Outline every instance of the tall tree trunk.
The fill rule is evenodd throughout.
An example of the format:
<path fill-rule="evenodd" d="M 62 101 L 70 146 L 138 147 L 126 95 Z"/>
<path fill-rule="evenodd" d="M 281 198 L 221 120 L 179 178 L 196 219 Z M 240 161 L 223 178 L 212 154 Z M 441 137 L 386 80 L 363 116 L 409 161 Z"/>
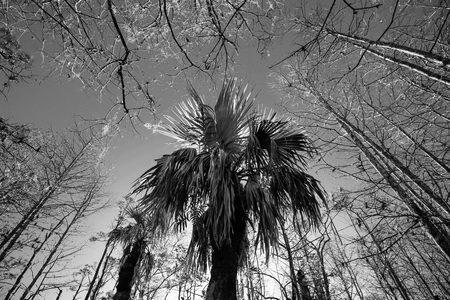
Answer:
<path fill-rule="evenodd" d="M 103 263 L 103 268 L 97 283 L 96 282 L 95 287 L 92 291 L 90 296 L 91 298 L 91 300 L 93 300 L 97 299 L 98 295 L 100 289 L 104 283 L 103 281 L 105 276 L 106 275 L 109 262 L 110 259 L 114 250 L 115 244 L 113 243 L 110 248 L 111 248 L 110 251 L 107 255 Z M 99 266 L 101 263 L 102 262 L 99 262 Z"/>
<path fill-rule="evenodd" d="M 432 63 L 439 67 L 445 67 L 450 65 L 450 59 L 433 53 L 430 51 L 425 51 L 418 49 L 413 48 L 392 42 L 385 42 L 377 40 L 372 40 L 362 37 L 356 36 L 352 36 L 344 33 L 338 32 L 330 29 L 326 29 L 328 33 L 334 36 L 344 40 L 360 47 L 366 47 L 375 46 L 381 48 L 400 52 L 409 56 L 427 60 Z"/>
<path fill-rule="evenodd" d="M 284 224 L 281 225 L 281 230 L 282 232 L 288 258 L 290 274 L 291 281 L 292 287 L 292 300 L 297 300 L 301 299 L 300 289 L 298 283 L 299 283 L 298 278 L 295 271 L 294 263 L 292 255 L 292 251 L 290 246 L 289 239 L 284 227 Z M 303 238 L 305 237 L 300 237 Z"/>
<path fill-rule="evenodd" d="M 432 54 L 428 54 L 424 57 L 424 52 L 419 52 L 406 47 L 401 47 L 392 43 L 374 42 L 368 43 L 369 40 L 365 40 L 355 37 L 351 37 L 347 35 L 339 34 L 333 31 L 327 31 L 332 35 L 353 45 L 377 57 L 403 67 L 417 73 L 436 81 L 450 86 L 450 77 L 432 71 L 405 59 L 398 58 L 394 55 L 389 55 L 369 47 L 374 45 L 380 47 L 386 48 L 389 46 L 390 50 L 400 51 L 407 54 L 418 57 L 421 57 L 429 59 L 443 67 L 448 63 L 448 59 Z"/>
<path fill-rule="evenodd" d="M 372 141 L 361 131 L 336 112 L 317 89 L 311 85 L 308 87 L 310 91 L 324 107 L 328 111 L 334 116 L 341 127 L 372 164 L 372 165 L 398 195 L 402 201 L 413 214 L 417 216 L 421 224 L 430 237 L 444 254 L 450 259 L 450 238 L 447 232 L 441 230 L 434 222 L 430 215 L 422 207 L 422 205 L 434 212 L 433 206 L 429 205 L 428 201 L 419 198 L 415 199 L 411 195 L 416 196 L 414 188 L 408 185 L 404 186 L 410 190 L 405 190 L 402 185 L 402 179 L 395 178 L 395 173 L 388 167 L 384 161 L 386 159 L 392 163 L 409 178 L 412 182 L 416 183 L 415 188 L 420 188 L 433 200 L 436 205 L 444 211 L 447 209 L 450 215 L 450 209 L 446 203 L 440 198 L 415 175 L 405 167 L 399 165 L 399 161 L 390 153 Z M 366 143 L 374 148 L 374 153 L 370 152 L 369 148 L 363 143 Z"/>
<path fill-rule="evenodd" d="M 106 243 L 105 247 L 103 252 L 92 279 L 89 285 L 89 287 L 84 300 L 88 300 L 94 287 L 103 261 L 107 255 L 108 249 L 110 244 L 110 240 L 109 239 Z"/>
<path fill-rule="evenodd" d="M 66 238 L 73 226 L 79 218 L 79 217 L 84 211 L 87 207 L 83 207 L 78 211 L 77 211 L 75 215 L 64 230 L 60 235 L 55 245 L 52 247 L 50 252 L 43 263 L 40 269 L 34 274 L 33 273 L 33 278 L 29 284 L 24 291 L 19 300 L 24 300 L 29 293 L 32 292 L 33 287 L 42 275 L 47 268 L 46 275 L 43 277 L 45 278 L 53 266 L 49 265 L 54 265 L 56 261 L 51 262 L 55 256 L 61 245 L 66 239 Z M 34 296 L 38 295 L 39 287 L 34 294 Z M 64 221 L 69 215 L 63 217 Z M 44 278 L 41 282 L 42 286 Z"/>
<path fill-rule="evenodd" d="M 206 294 L 206 300 L 223 300 L 227 299 L 232 300 L 237 300 L 237 294 L 236 284 L 238 268 L 239 254 L 233 246 L 233 242 L 232 243 L 223 245 L 219 248 L 213 246 L 212 260 L 211 275 Z M 232 237 L 232 239 L 237 239 Z"/>
<path fill-rule="evenodd" d="M 12 297 L 16 292 L 19 288 L 22 283 L 22 280 L 25 275 L 31 267 L 34 262 L 34 260 L 41 250 L 47 243 L 49 239 L 53 234 L 61 225 L 66 219 L 66 216 L 59 221 L 57 225 L 53 227 L 51 231 L 46 234 L 43 241 L 41 242 L 37 248 L 33 248 L 33 253 L 17 278 L 14 284 L 10 289 L 4 299 L 4 300 L 8 300 L 12 298 Z"/>
<path fill-rule="evenodd" d="M 72 300 L 75 300 L 79 298 L 77 297 L 80 292 L 81 288 L 83 287 L 83 283 L 86 276 L 87 275 L 83 275 L 83 277 L 81 279 L 80 283 L 79 283 L 77 288 L 74 294 L 73 293 L 73 297 Z"/>
<path fill-rule="evenodd" d="M 400 246 L 399 249 L 400 251 L 409 263 L 412 268 L 422 284 L 421 286 L 425 287 L 428 293 L 427 293 L 422 289 L 420 289 L 422 293 L 422 297 L 425 298 L 429 298 L 433 297 L 434 294 L 432 289 L 428 281 L 422 274 L 424 273 L 422 268 L 420 271 L 416 265 L 416 264 L 410 256 L 411 254 L 406 251 L 404 246 Z"/>
<path fill-rule="evenodd" d="M 238 200 L 235 208 L 235 215 L 233 227 L 233 231 L 231 235 L 231 243 L 225 243 L 219 246 L 212 239 L 212 260 L 211 275 L 206 294 L 205 300 L 237 300 L 237 277 L 239 264 L 239 260 L 246 230 L 245 221 L 245 212 Z"/>
<path fill-rule="evenodd" d="M 3 249 L 0 253 L 0 262 L 2 262 L 7 256 L 9 254 L 19 238 L 28 226 L 37 216 L 40 211 L 47 202 L 53 195 L 56 190 L 55 188 L 50 188 L 34 205 L 22 218 L 20 222 L 10 231 L 0 244 L 0 249 Z"/>
<path fill-rule="evenodd" d="M 323 280 L 324 295 L 326 300 L 331 300 L 330 285 L 328 275 L 326 271 L 325 266 L 324 256 L 325 250 L 324 250 L 326 243 L 327 243 L 331 240 L 327 234 L 327 237 L 323 242 L 320 248 L 321 249 L 317 249 L 317 254 L 319 259 L 320 265 L 320 270 Z"/>
<path fill-rule="evenodd" d="M 129 300 L 130 298 L 131 292 L 134 276 L 135 269 L 138 263 L 139 259 L 142 254 L 144 240 L 140 239 L 134 242 L 131 250 L 129 254 L 124 261 L 121 267 L 120 267 L 118 280 L 116 288 L 116 293 L 113 298 L 113 300 Z"/>
<path fill-rule="evenodd" d="M 85 151 L 91 145 L 91 141 L 86 142 L 84 141 L 80 141 L 83 145 L 75 154 L 65 166 L 65 164 L 61 165 L 62 171 L 54 174 L 58 176 L 49 186 L 47 191 L 42 191 L 43 193 L 37 202 L 32 207 L 22 218 L 20 222 L 14 227 L 0 243 L 0 249 L 3 249 L 0 253 L 0 262 L 4 260 L 16 243 L 19 238 L 32 221 L 37 218 L 38 214 L 47 202 L 58 193 L 58 189 L 67 181 L 70 182 L 70 173 L 73 172 L 77 165 L 79 163 L 83 156 L 87 155 Z M 75 149 L 70 149 L 71 151 L 75 151 Z"/>

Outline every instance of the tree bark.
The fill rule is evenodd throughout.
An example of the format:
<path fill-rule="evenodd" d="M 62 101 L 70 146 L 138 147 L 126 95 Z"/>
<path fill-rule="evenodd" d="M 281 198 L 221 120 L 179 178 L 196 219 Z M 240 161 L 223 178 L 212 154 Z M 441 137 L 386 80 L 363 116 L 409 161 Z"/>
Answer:
<path fill-rule="evenodd" d="M 236 285 L 238 266 L 238 254 L 229 243 L 217 249 L 213 250 L 212 257 L 211 277 L 208 286 L 205 300 L 223 300 L 227 299 L 232 300 L 237 300 L 237 292 Z"/>
<path fill-rule="evenodd" d="M 132 248 L 130 253 L 125 260 L 120 269 L 119 274 L 116 290 L 116 293 L 113 298 L 115 300 L 130 300 L 131 291 L 133 283 L 135 267 L 137 266 L 142 250 L 144 242 L 143 240 L 138 240 L 133 243 Z"/>
<path fill-rule="evenodd" d="M 246 230 L 245 221 L 245 212 L 238 200 L 238 203 L 235 207 L 235 215 L 233 227 L 233 231 L 231 235 L 231 241 L 218 246 L 212 238 L 212 260 L 211 275 L 206 294 L 205 300 L 237 300 L 237 276 L 239 264 L 239 260 Z"/>

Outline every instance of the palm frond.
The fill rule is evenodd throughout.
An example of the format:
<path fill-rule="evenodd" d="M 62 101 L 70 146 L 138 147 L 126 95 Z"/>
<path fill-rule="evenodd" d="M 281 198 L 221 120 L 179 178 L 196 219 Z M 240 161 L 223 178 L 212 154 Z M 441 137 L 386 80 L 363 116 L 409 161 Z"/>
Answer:
<path fill-rule="evenodd" d="M 146 223 L 148 223 L 148 220 L 146 215 L 142 210 L 140 206 L 134 205 L 133 206 L 129 206 L 125 208 L 125 215 L 133 219 L 137 225 L 145 226 Z"/>
<path fill-rule="evenodd" d="M 290 209 L 294 214 L 299 214 L 305 217 L 310 221 L 312 225 L 317 225 L 320 221 L 320 208 L 321 204 L 326 204 L 326 196 L 319 182 L 312 176 L 300 170 L 286 166 L 282 166 L 277 169 L 272 170 L 272 174 L 270 184 L 270 191 L 274 198 L 274 203 L 278 206 L 280 210 L 285 209 Z M 322 201 L 322 202 L 317 201 L 317 197 Z"/>
<path fill-rule="evenodd" d="M 153 269 L 154 265 L 155 259 L 154 255 L 147 249 L 148 250 L 143 251 L 143 254 L 140 259 L 139 266 L 138 271 L 139 269 L 139 275 L 143 275 L 136 278 L 142 278 L 142 276 L 145 278 L 149 278 Z"/>
<path fill-rule="evenodd" d="M 173 110 L 174 117 L 169 116 L 165 116 L 167 123 L 163 123 L 159 125 L 155 132 L 168 136 L 179 142 L 184 146 L 190 146 L 194 145 L 201 146 L 204 142 L 205 134 L 209 129 L 213 120 L 213 116 L 206 114 L 213 110 L 206 105 L 199 103 L 191 99 L 181 103 L 176 107 Z"/>
<path fill-rule="evenodd" d="M 242 87 L 236 84 L 236 80 L 231 80 L 223 86 L 219 95 L 218 100 L 214 108 L 216 119 L 217 142 L 222 148 L 229 152 L 237 152 L 242 150 L 242 139 L 246 137 L 248 129 L 248 121 L 249 113 L 253 106 L 254 100 L 254 96 L 252 99 L 251 92 L 247 92 L 247 87 Z"/>
<path fill-rule="evenodd" d="M 270 248 L 277 246 L 278 236 L 278 224 L 281 216 L 279 213 L 280 207 L 276 206 L 271 197 L 267 192 L 267 190 L 262 183 L 252 179 L 247 182 L 245 186 L 245 193 L 248 210 L 250 212 L 250 216 L 254 218 L 258 225 L 257 234 L 255 242 L 256 247 L 257 245 L 262 244 L 264 248 L 264 252 L 266 253 L 266 260 L 269 260 L 269 254 L 271 253 Z"/>
<path fill-rule="evenodd" d="M 257 120 L 255 124 L 251 127 L 248 146 L 248 154 L 252 156 L 248 158 L 251 163 L 256 163 L 260 168 L 266 165 L 272 164 L 279 165 L 294 165 L 303 169 L 306 164 L 305 155 L 310 156 L 314 153 L 314 149 L 306 135 L 301 132 L 296 128 L 293 128 L 287 120 L 278 119 L 273 112 L 267 119 Z"/>
<path fill-rule="evenodd" d="M 188 267 L 199 270 L 203 272 L 207 270 L 210 263 L 210 246 L 211 242 L 209 236 L 210 238 L 210 232 L 209 227 L 207 224 L 209 216 L 208 215 L 208 209 L 196 218 L 195 224 L 193 222 L 192 236 L 191 241 L 188 248 L 187 255 L 187 263 Z"/>
<path fill-rule="evenodd" d="M 197 153 L 197 150 L 192 148 L 185 148 L 174 151 L 171 155 L 165 155 L 156 161 L 156 165 L 143 174 L 135 183 L 133 193 L 144 193 L 143 197 L 140 199 L 140 203 L 144 210 L 152 216 L 152 223 L 164 232 L 168 230 L 174 221 L 183 221 L 186 217 L 185 213 L 188 209 L 189 202 L 195 199 L 200 200 L 209 198 L 209 190 L 208 172 L 210 163 L 208 153 Z"/>
<path fill-rule="evenodd" d="M 156 164 L 147 171 L 134 183 L 132 194 L 142 194 L 140 204 L 143 211 L 151 216 L 152 229 L 158 229 L 163 233 L 172 227 L 182 230 L 189 219 L 193 222 L 193 233 L 188 252 L 188 260 L 206 271 L 210 250 L 230 242 L 234 229 L 242 233 L 247 224 L 257 224 L 257 242 L 266 251 L 267 258 L 278 241 L 278 225 L 284 221 L 284 213 L 289 209 L 297 216 L 305 217 L 315 224 L 319 222 L 321 201 L 325 202 L 325 196 L 319 183 L 311 176 L 305 173 L 306 158 L 312 155 L 315 151 L 306 135 L 293 125 L 291 121 L 272 112 L 266 113 L 259 113 L 252 111 L 254 98 L 249 90 L 232 80 L 224 85 L 214 107 L 208 106 L 191 85 L 187 86 L 191 97 L 174 108 L 172 116 L 166 117 L 167 122 L 160 125 L 157 131 L 181 143 L 182 148 L 156 160 Z"/>

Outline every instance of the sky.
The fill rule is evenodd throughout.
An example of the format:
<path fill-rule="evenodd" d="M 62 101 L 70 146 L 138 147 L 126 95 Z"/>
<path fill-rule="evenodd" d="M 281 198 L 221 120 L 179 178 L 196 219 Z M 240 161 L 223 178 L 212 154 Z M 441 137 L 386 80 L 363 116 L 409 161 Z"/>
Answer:
<path fill-rule="evenodd" d="M 9 92 L 7 99 L 0 97 L 0 117 L 7 119 L 13 123 L 28 123 L 44 131 L 50 129 L 63 133 L 66 129 L 74 124 L 74 116 L 80 116 L 87 119 L 103 118 L 111 107 L 111 102 L 109 98 L 116 95 L 107 95 L 102 99 L 94 92 L 84 91 L 81 82 L 75 80 L 69 81 L 55 77 L 49 77 L 42 81 L 34 80 L 13 86 Z M 109 164 L 113 167 L 111 184 L 106 188 L 111 192 L 113 201 L 117 202 L 130 192 L 133 182 L 148 169 L 153 166 L 155 159 L 174 150 L 170 144 L 170 138 L 155 134 L 141 126 L 136 133 L 130 126 L 122 129 L 119 136 L 112 142 L 108 157 Z M 282 95 L 269 88 L 269 71 L 268 66 L 277 61 L 277 57 L 284 57 L 288 51 L 286 47 L 291 41 L 287 40 L 285 44 L 276 44 L 268 58 L 269 62 L 261 59 L 251 47 L 242 49 L 236 61 L 242 64 L 237 74 L 244 83 L 248 83 L 255 91 L 259 92 L 256 104 L 279 110 L 277 106 L 282 100 Z M 170 113 L 170 109 L 186 97 L 186 83 L 180 82 L 173 89 L 169 87 L 163 90 L 153 90 L 160 105 L 157 110 L 158 116 L 162 119 L 164 114 Z M 110 230 L 119 209 L 114 206 L 108 210 L 92 219 L 91 234 L 101 231 L 106 232 Z M 87 254 L 78 261 L 81 266 L 86 263 L 92 263 L 99 260 L 103 245 L 98 243 L 97 247 L 90 246 Z M 39 55 L 24 36 L 21 42 L 24 51 L 36 57 L 34 73 L 39 76 L 45 71 L 40 68 Z M 311 173 L 320 180 L 328 193 L 332 193 L 339 185 L 346 186 L 339 180 Z M 208 87 L 204 86 L 197 82 L 193 82 L 194 87 L 204 96 L 209 104 L 214 104 L 216 97 L 214 92 L 208 91 Z M 377 30 L 372 32 L 377 35 Z"/>
<path fill-rule="evenodd" d="M 66 129 L 74 124 L 74 116 L 80 116 L 86 119 L 103 117 L 111 107 L 111 103 L 108 98 L 100 100 L 97 94 L 83 90 L 81 82 L 75 80 L 65 81 L 55 77 L 49 77 L 43 81 L 33 80 L 13 86 L 9 92 L 7 99 L 0 98 L 0 117 L 7 119 L 13 123 L 25 123 L 30 124 L 43 131 L 50 129 L 63 133 Z M 173 151 L 169 138 L 155 134 L 141 126 L 137 134 L 132 128 L 124 128 L 118 137 L 111 143 L 108 159 L 113 168 L 113 180 L 108 189 L 113 196 L 113 201 L 118 201 L 130 192 L 133 181 L 153 165 L 155 159 Z M 276 109 L 281 100 L 281 95 L 268 87 L 269 63 L 263 60 L 251 49 L 243 49 L 236 59 L 243 64 L 238 76 L 244 83 L 248 83 L 258 93 L 257 104 Z M 183 82 L 174 90 L 169 88 L 163 91 L 157 91 L 157 97 L 159 101 L 158 116 L 162 118 L 164 114 L 170 113 L 171 108 L 185 98 L 187 93 L 186 86 Z M 91 220 L 93 225 L 93 232 L 101 231 L 105 232 L 109 231 L 118 212 L 117 207 L 113 207 L 100 216 L 96 216 L 95 220 Z M 43 72 L 39 65 L 39 54 L 23 42 L 22 49 L 36 58 L 34 73 L 38 75 Z M 214 103 L 216 98 L 214 92 L 209 92 L 206 88 L 194 83 L 194 87 L 198 89 L 200 94 L 205 96 L 207 103 Z M 97 261 L 103 248 L 101 244 L 98 248 L 91 248 L 86 262 L 79 262 L 82 264 Z M 275 57 L 283 54 L 283 44 L 275 54 L 268 58 L 272 62 L 276 61 Z M 329 187 L 333 185 L 328 179 L 324 186 Z"/>
<path fill-rule="evenodd" d="M 111 103 L 107 96 L 100 100 L 98 94 L 88 90 L 84 90 L 80 81 L 74 80 L 69 81 L 54 77 L 49 77 L 44 80 L 32 80 L 12 86 L 7 96 L 0 99 L 0 116 L 14 123 L 25 123 L 30 124 L 42 130 L 50 129 L 61 132 L 74 124 L 75 116 L 80 116 L 87 119 L 103 118 L 111 107 Z M 152 165 L 154 160 L 163 154 L 173 151 L 169 139 L 144 128 L 140 127 L 137 132 L 129 126 L 121 130 L 120 135 L 112 144 L 109 158 L 114 168 L 115 183 L 111 186 L 113 193 L 120 197 L 128 194 L 133 181 Z M 243 49 L 237 58 L 238 62 L 245 64 L 239 71 L 238 78 L 249 85 L 258 94 L 256 105 L 262 105 L 275 109 L 280 99 L 280 95 L 268 88 L 269 63 L 261 58 L 251 49 Z M 171 108 L 187 97 L 186 82 L 181 82 L 173 88 L 153 91 L 159 101 L 159 106 L 157 110 L 157 117 L 163 119 L 164 114 L 170 114 Z M 35 67 L 33 73 L 39 76 L 44 72 L 39 66 L 40 61 L 38 52 L 34 51 L 32 46 L 27 47 L 28 43 L 22 43 L 22 49 L 32 55 L 35 59 Z M 217 94 L 204 86 L 194 83 L 194 87 L 205 98 L 207 103 L 215 103 Z"/>
<path fill-rule="evenodd" d="M 87 119 L 103 117 L 111 107 L 111 102 L 106 97 L 100 101 L 97 94 L 83 90 L 81 82 L 77 81 L 64 81 L 55 77 L 50 77 L 43 81 L 33 80 L 15 85 L 9 91 L 7 99 L 0 99 L 0 117 L 7 119 L 12 123 L 29 124 L 43 131 L 51 129 L 58 132 L 63 133 L 74 124 L 75 116 L 80 116 Z M 170 143 L 170 139 L 140 127 L 138 133 L 131 128 L 122 129 L 119 137 L 115 138 L 111 144 L 108 159 L 109 164 L 113 167 L 112 182 L 106 189 L 112 194 L 113 201 L 117 202 L 130 192 L 133 181 L 153 165 L 155 159 L 174 150 Z M 267 62 L 263 61 L 249 50 L 243 50 L 239 59 L 245 62 L 246 67 L 242 69 L 239 75 L 243 82 L 247 83 L 259 93 L 256 104 L 274 108 L 278 95 L 267 87 L 267 79 L 268 73 Z M 186 84 L 182 83 L 174 90 L 169 88 L 157 93 L 160 104 L 158 111 L 158 117 L 163 118 L 164 114 L 170 113 L 170 109 L 187 96 Z M 88 221 L 92 223 L 92 232 L 87 235 L 91 236 L 100 231 L 106 232 L 110 231 L 119 210 L 114 206 Z M 86 254 L 76 261 L 82 266 L 86 263 L 91 264 L 99 260 L 104 245 L 99 243 L 86 248 Z M 215 92 L 210 92 L 205 88 L 194 83 L 194 87 L 198 89 L 200 94 L 206 98 L 207 103 L 215 103 L 216 96 Z M 33 73 L 39 76 L 43 71 L 39 65 L 39 54 L 35 52 L 24 43 L 23 50 L 31 54 L 36 58 L 35 66 Z"/>
<path fill-rule="evenodd" d="M 111 107 L 111 102 L 106 98 L 100 100 L 97 94 L 83 89 L 81 82 L 77 81 L 63 81 L 57 78 L 48 78 L 41 82 L 33 80 L 13 86 L 8 93 L 8 99 L 0 98 L 0 116 L 14 123 L 25 123 L 30 124 L 41 130 L 51 129 L 59 132 L 63 132 L 74 124 L 75 116 L 80 116 L 87 119 L 94 119 L 103 117 Z M 113 192 L 120 197 L 128 194 L 133 181 L 152 165 L 154 160 L 166 153 L 172 152 L 174 148 L 169 145 L 170 139 L 138 126 L 138 133 L 129 126 L 122 129 L 118 138 L 114 140 L 110 149 L 109 159 L 114 168 L 115 183 L 111 186 Z M 247 66 L 239 75 L 243 82 L 254 88 L 255 93 L 259 92 L 256 104 L 275 108 L 277 94 L 268 89 L 266 80 L 269 70 L 264 68 L 267 63 L 248 53 L 243 53 Z M 181 83 L 173 89 L 157 92 L 159 101 L 158 118 L 163 119 L 163 115 L 170 114 L 171 108 L 186 98 L 187 91 L 185 83 Z M 205 97 L 207 102 L 214 103 L 217 95 L 194 83 L 194 87 Z M 40 70 L 37 66 L 33 72 L 39 74 Z M 30 51 L 24 47 L 23 51 Z M 34 53 L 35 58 L 38 53 Z"/>

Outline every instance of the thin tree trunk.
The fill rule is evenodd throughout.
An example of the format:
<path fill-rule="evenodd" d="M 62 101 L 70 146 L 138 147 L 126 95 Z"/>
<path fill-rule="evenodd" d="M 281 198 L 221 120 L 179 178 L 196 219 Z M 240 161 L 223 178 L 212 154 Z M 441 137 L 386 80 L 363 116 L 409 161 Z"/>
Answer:
<path fill-rule="evenodd" d="M 96 270 L 92 279 L 89 285 L 88 291 L 87 292 L 85 296 L 85 300 L 88 300 L 90 295 L 92 299 L 96 299 L 95 298 L 98 293 L 107 265 L 109 258 L 110 258 L 115 246 L 115 243 L 108 239 L 105 246 L 104 251 L 98 264 Z M 113 230 L 118 229 L 122 222 L 123 218 L 120 215 L 115 226 Z M 104 264 L 103 265 L 103 271 L 98 281 L 97 285 L 95 285 L 96 279 L 97 279 L 103 260 L 105 260 Z M 112 244 L 109 254 L 107 253 L 108 249 L 111 244 Z"/>
<path fill-rule="evenodd" d="M 48 240 L 59 227 L 60 227 L 67 216 L 66 216 L 62 218 L 61 218 L 59 222 L 53 227 L 51 231 L 46 234 L 44 239 L 36 249 L 33 249 L 33 253 L 29 259 L 26 265 L 23 269 L 19 276 L 17 277 L 15 282 L 14 284 L 10 289 L 4 299 L 7 300 L 9 299 L 15 294 L 21 283 L 22 279 L 31 266 L 34 261 L 34 260 Z"/>
<path fill-rule="evenodd" d="M 382 59 L 403 67 L 436 81 L 450 86 L 450 78 L 446 76 L 436 73 L 408 61 L 397 58 L 378 51 L 374 49 L 370 48 L 370 44 L 365 44 L 361 42 L 356 41 L 355 38 L 351 39 L 341 34 L 334 33 L 334 35 L 332 31 L 329 31 L 330 34 L 355 46 Z"/>
<path fill-rule="evenodd" d="M 392 286 L 388 279 L 387 280 L 386 275 L 379 265 L 382 264 L 378 261 L 377 263 L 375 256 L 372 259 L 372 263 L 369 262 L 369 257 L 367 260 L 368 263 L 376 275 L 378 281 L 386 296 L 390 295 L 393 299 L 397 300 L 399 299 L 397 296 L 396 290 L 394 286 Z M 390 294 L 387 293 L 389 292 Z"/>
<path fill-rule="evenodd" d="M 58 288 L 58 294 L 56 300 L 59 300 L 62 294 L 63 290 L 60 288 Z"/>
<path fill-rule="evenodd" d="M 413 143 L 415 147 L 419 148 L 421 150 L 431 159 L 450 175 L 450 166 L 447 165 L 444 161 L 440 159 L 430 151 L 423 146 L 422 143 L 416 141 L 413 136 L 404 130 L 404 128 L 398 125 L 390 118 L 380 109 L 376 108 L 372 103 L 366 102 L 365 103 L 365 104 L 372 108 L 376 113 L 380 115 L 386 120 L 393 126 L 397 129 Z"/>
<path fill-rule="evenodd" d="M 429 257 L 428 260 L 422 253 L 422 251 L 417 248 L 413 241 L 412 242 L 408 235 L 406 235 L 406 238 L 415 251 L 419 256 L 423 262 L 427 267 L 428 270 L 433 277 L 435 281 L 444 292 L 444 294 L 450 294 L 450 290 L 447 290 L 446 286 L 440 281 L 443 277 L 447 286 L 450 286 L 450 281 L 445 279 L 447 275 L 443 273 L 440 265 L 438 266 L 433 258 Z M 442 277 L 440 278 L 436 272 L 439 272 Z M 434 269 L 430 264 L 430 262 L 434 264 Z M 447 257 L 443 256 L 444 259 L 447 259 Z"/>
<path fill-rule="evenodd" d="M 109 260 L 114 250 L 114 244 L 113 244 L 109 253 L 110 254 L 107 254 L 106 258 L 103 264 L 103 269 L 97 284 L 95 286 L 91 293 L 91 300 L 93 300 L 97 299 L 98 294 L 101 287 L 103 283 L 103 280 L 107 270 Z"/>
<path fill-rule="evenodd" d="M 0 249 L 3 249 L 0 255 L 0 262 L 2 262 L 11 250 L 15 244 L 18 239 L 22 234 L 28 226 L 36 217 L 42 208 L 52 196 L 56 188 L 50 188 L 42 197 L 39 201 L 37 201 L 33 207 L 23 216 L 21 220 L 8 234 L 2 241 L 0 244 Z"/>
<path fill-rule="evenodd" d="M 109 239 L 106 244 L 100 260 L 98 263 L 96 270 L 90 283 L 89 286 L 88 290 L 85 296 L 85 300 L 88 300 L 92 290 L 95 285 L 96 280 L 98 276 L 98 274 L 102 265 L 102 263 L 106 256 L 110 242 Z"/>
<path fill-rule="evenodd" d="M 411 300 L 411 299 L 408 292 L 401 279 L 398 277 L 397 273 L 389 260 L 388 260 L 385 256 L 382 263 L 388 269 L 388 273 L 395 283 L 396 287 L 399 291 L 403 298 L 403 299 L 407 300 Z M 367 224 L 364 220 L 364 219 L 359 216 L 358 216 L 364 225 L 374 244 L 375 244 L 378 251 L 378 257 L 383 256 L 384 256 L 383 251 L 383 250 L 379 244 L 378 240 L 375 238 L 371 230 Z"/>
<path fill-rule="evenodd" d="M 399 247 L 399 248 L 409 263 L 410 265 L 414 270 L 414 271 L 417 275 L 417 276 L 425 287 L 428 292 L 428 295 L 424 298 L 433 297 L 434 294 L 430 286 L 427 281 L 422 275 L 422 271 L 418 270 L 414 262 L 409 255 L 411 255 L 410 254 L 406 252 L 405 248 L 402 246 Z M 426 293 L 421 289 L 419 290 L 421 290 L 424 295 Z"/>
<path fill-rule="evenodd" d="M 0 254 L 0 263 L 5 258 L 23 232 L 27 227 L 37 216 L 40 211 L 47 202 L 50 199 L 54 196 L 60 186 L 68 177 L 75 166 L 85 153 L 85 150 L 91 145 L 90 141 L 83 144 L 83 145 L 63 170 L 55 181 L 42 196 L 24 216 L 21 220 L 8 235 L 4 238 L 0 244 L 0 248 L 2 251 Z"/>
<path fill-rule="evenodd" d="M 398 44 L 390 42 L 375 41 L 361 37 L 353 36 L 331 30 L 327 30 L 328 33 L 341 39 L 343 39 L 349 42 L 356 43 L 359 45 L 374 46 L 391 50 L 401 52 L 408 55 L 427 60 L 441 67 L 446 67 L 450 66 L 450 59 L 444 57 L 430 52 L 412 48 Z"/>
<path fill-rule="evenodd" d="M 252 270 L 248 270 L 248 275 L 246 276 L 247 284 L 247 294 L 248 300 L 253 300 L 254 287 L 253 286 L 253 272 Z"/>
<path fill-rule="evenodd" d="M 403 202 L 419 219 L 426 231 L 442 252 L 450 259 L 450 240 L 448 235 L 444 233 L 435 225 L 433 221 L 428 215 L 416 202 L 401 185 L 400 181 L 396 180 L 392 171 L 382 165 L 383 157 L 394 163 L 399 162 L 394 157 L 379 146 L 367 139 L 367 137 L 361 132 L 355 131 L 355 127 L 337 113 L 324 98 L 314 87 L 310 86 L 310 91 L 336 119 L 343 129 L 350 137 L 355 144 L 363 153 L 379 173 L 399 196 Z M 378 157 L 374 154 L 372 154 L 364 144 L 363 141 L 374 147 L 375 153 L 378 153 Z M 431 192 L 431 196 L 427 191 L 428 187 L 424 191 L 434 199 L 434 192 Z M 362 135 L 362 141 L 357 135 Z M 448 206 L 445 202 L 443 209 Z M 400 169 L 403 173 L 404 169 L 400 168 Z M 412 177 L 416 180 L 416 175 Z M 435 203 L 439 205 L 441 203 Z"/>
<path fill-rule="evenodd" d="M 300 300 L 301 298 L 299 284 L 298 280 L 298 276 L 296 275 L 295 268 L 293 261 L 292 253 L 289 241 L 289 238 L 286 233 L 284 226 L 282 223 L 281 228 L 281 229 L 283 236 L 288 257 L 289 266 L 292 289 L 292 300 Z"/>
<path fill-rule="evenodd" d="M 320 250 L 319 248 L 317 252 L 320 262 L 320 268 L 322 275 L 323 279 L 323 283 L 325 295 L 325 299 L 327 300 L 331 300 L 331 295 L 330 291 L 329 280 L 325 267 L 324 256 L 323 257 L 324 250 L 326 243 L 330 241 L 330 239 L 327 235 L 327 238 L 323 243 Z"/>
<path fill-rule="evenodd" d="M 84 274 L 83 277 L 82 277 L 77 289 L 74 294 L 72 300 L 76 300 L 79 293 L 83 285 L 84 280 L 86 276 Z"/>
<path fill-rule="evenodd" d="M 92 186 L 87 190 L 82 203 L 81 203 L 80 207 L 76 208 L 75 213 L 73 217 L 64 230 L 46 258 L 41 267 L 38 271 L 34 276 L 32 280 L 22 295 L 20 300 L 24 300 L 27 295 L 35 284 L 44 271 L 48 266 L 51 262 L 57 251 L 70 232 L 72 228 L 76 223 L 81 218 L 95 196 L 96 191 L 97 187 L 97 182 L 94 182 Z M 64 219 L 68 217 L 71 214 L 68 214 Z M 36 292 L 33 297 L 37 294 Z M 43 282 L 41 280 L 41 285 Z"/>
<path fill-rule="evenodd" d="M 397 274 L 397 273 L 392 266 L 392 264 L 386 259 L 384 259 L 384 265 L 387 266 L 390 277 L 394 280 L 395 284 L 395 285 L 400 292 L 400 293 L 405 300 L 411 300 L 411 299 L 408 292 L 406 287 L 403 284 L 402 279 L 401 281 Z M 378 249 L 381 250 L 381 249 L 377 243 L 378 242 L 376 242 Z"/>
<path fill-rule="evenodd" d="M 62 243 L 65 239 L 70 230 L 77 220 L 81 212 L 82 211 L 78 211 L 73 218 L 64 231 L 55 245 L 52 249 L 50 253 L 45 260 L 41 267 L 38 271 L 34 276 L 32 280 L 26 289 L 23 293 L 20 299 L 20 300 L 24 300 L 27 295 L 30 291 L 49 264 L 59 248 Z"/>
<path fill-rule="evenodd" d="M 385 297 L 391 296 L 390 299 L 393 298 L 396 300 L 398 300 L 395 289 L 389 282 L 386 277 L 385 273 L 381 269 L 379 265 L 379 261 L 378 257 L 373 253 L 371 248 L 366 247 L 370 257 L 366 258 L 366 262 L 373 271 L 383 292 Z M 365 234 L 361 236 L 361 234 L 353 222 L 352 217 L 348 214 L 355 230 L 360 240 L 364 239 Z M 370 262 L 370 258 L 372 258 L 372 262 Z"/>

